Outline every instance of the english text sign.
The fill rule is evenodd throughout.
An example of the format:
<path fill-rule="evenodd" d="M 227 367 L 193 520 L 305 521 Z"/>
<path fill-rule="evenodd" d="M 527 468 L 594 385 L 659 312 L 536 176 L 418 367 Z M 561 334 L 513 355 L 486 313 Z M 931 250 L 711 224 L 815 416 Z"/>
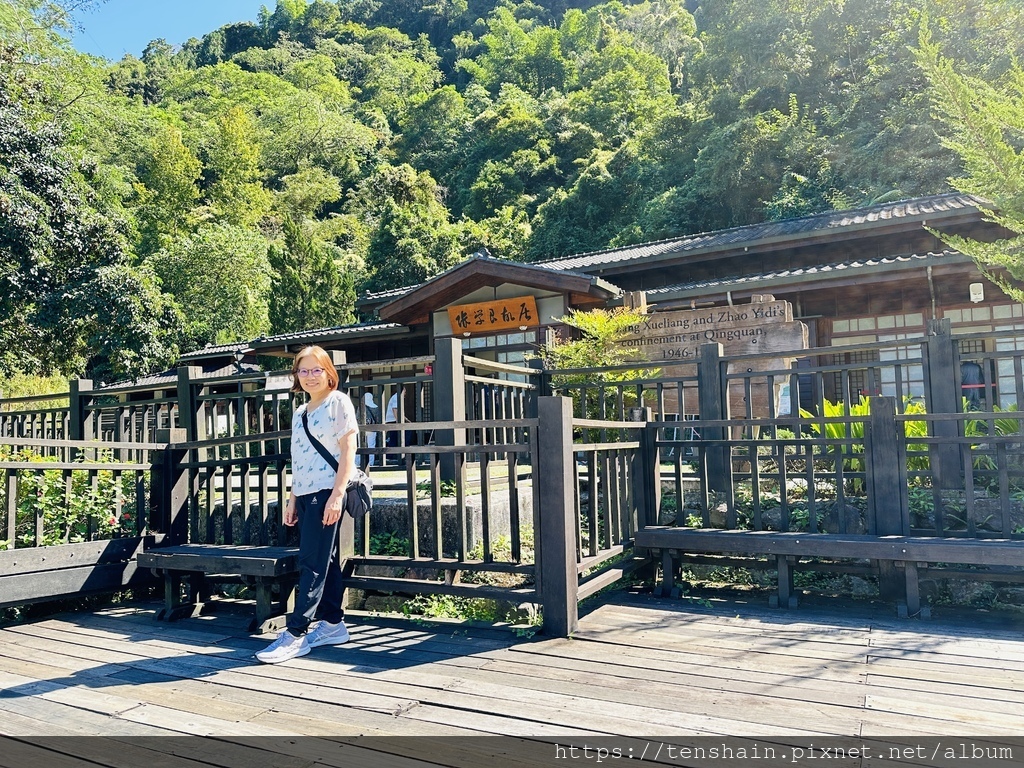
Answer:
<path fill-rule="evenodd" d="M 797 352 L 808 347 L 808 330 L 802 322 L 794 321 L 791 304 L 768 295 L 754 295 L 750 304 L 711 308 L 653 313 L 631 329 L 619 343 L 627 352 L 626 360 L 664 362 L 663 375 L 693 375 L 701 346 L 710 343 L 721 343 L 724 357 L 773 353 L 778 355 L 729 362 L 729 374 L 750 374 L 748 381 L 733 379 L 729 386 L 729 406 L 734 418 L 764 418 L 770 414 L 767 376 L 757 376 L 760 371 L 777 371 L 788 368 Z M 696 397 L 686 394 L 683 403 L 665 404 L 678 412 L 696 413 Z M 779 398 L 786 376 L 774 376 L 772 380 L 775 414 L 779 412 Z"/>

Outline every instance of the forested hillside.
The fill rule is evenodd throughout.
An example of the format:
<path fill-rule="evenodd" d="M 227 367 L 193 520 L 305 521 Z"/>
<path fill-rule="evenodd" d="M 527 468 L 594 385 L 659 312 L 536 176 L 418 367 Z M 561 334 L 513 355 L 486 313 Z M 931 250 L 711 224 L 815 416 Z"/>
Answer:
<path fill-rule="evenodd" d="M 995 83 L 1024 51 L 1024 10 L 1013 0 L 690 0 L 514 2 L 507 0 L 280 0 L 254 23 L 230 24 L 176 49 L 157 39 L 138 57 L 109 62 L 76 54 L 66 37 L 67 8 L 50 0 L 0 0 L 0 372 L 87 374 L 107 380 L 163 367 L 180 351 L 203 345 L 353 321 L 356 292 L 420 283 L 485 246 L 497 258 L 530 260 L 946 190 L 961 162 L 940 143 L 923 73 L 914 57 L 922 31 L 963 73 Z"/>

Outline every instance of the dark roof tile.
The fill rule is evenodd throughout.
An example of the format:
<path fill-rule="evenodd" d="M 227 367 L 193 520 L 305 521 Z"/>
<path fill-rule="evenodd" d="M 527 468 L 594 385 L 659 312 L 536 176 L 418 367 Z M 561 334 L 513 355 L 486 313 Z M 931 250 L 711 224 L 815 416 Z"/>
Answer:
<path fill-rule="evenodd" d="M 792 236 L 805 233 L 840 229 L 874 222 L 905 218 L 976 210 L 982 201 L 970 195 L 949 193 L 912 200 L 881 204 L 864 208 L 844 211 L 830 211 L 793 219 L 749 225 L 723 230 L 695 234 L 667 240 L 609 249 L 542 261 L 536 263 L 549 269 L 585 271 L 640 260 L 667 253 L 683 254 L 703 250 L 711 250 L 780 237 Z"/>
<path fill-rule="evenodd" d="M 808 266 L 768 272 L 691 281 L 649 289 L 645 291 L 648 297 L 654 299 L 659 296 L 701 289 L 717 288 L 725 290 L 732 286 L 737 286 L 779 279 L 789 279 L 798 277 L 819 275 L 824 278 L 849 270 L 876 268 L 883 265 L 964 258 L 958 251 L 946 250 L 938 253 L 912 254 L 872 259 L 853 260 L 825 265 Z"/>

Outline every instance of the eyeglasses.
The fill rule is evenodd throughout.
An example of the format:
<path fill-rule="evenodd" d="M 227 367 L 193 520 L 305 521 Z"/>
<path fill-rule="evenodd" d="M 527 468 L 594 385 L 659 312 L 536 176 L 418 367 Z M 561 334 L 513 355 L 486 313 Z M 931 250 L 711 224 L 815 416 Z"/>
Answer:
<path fill-rule="evenodd" d="M 319 367 L 310 369 L 304 368 L 298 369 L 297 373 L 300 378 L 315 377 L 319 377 L 325 373 L 324 369 Z"/>

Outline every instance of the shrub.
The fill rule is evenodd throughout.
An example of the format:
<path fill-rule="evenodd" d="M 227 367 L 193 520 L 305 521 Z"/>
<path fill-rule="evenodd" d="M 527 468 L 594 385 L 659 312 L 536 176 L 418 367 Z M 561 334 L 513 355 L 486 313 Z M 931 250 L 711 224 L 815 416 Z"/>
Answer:
<path fill-rule="evenodd" d="M 18 472 L 16 507 L 16 537 L 13 546 L 30 547 L 36 544 L 35 528 L 37 518 L 42 517 L 42 534 L 40 543 L 45 546 L 121 537 L 133 533 L 136 526 L 136 493 L 134 473 L 126 472 L 118 475 L 101 467 L 114 461 L 109 454 L 100 454 L 95 460 L 81 461 L 83 470 L 7 470 L 0 473 L 0 481 L 7 487 L 8 472 Z M 55 462 L 56 458 L 43 456 L 27 450 L 15 452 L 5 446 L 0 448 L 0 460 L 39 463 Z M 118 500 L 121 502 L 120 513 L 116 513 Z M 4 548 L 12 547 L 12 542 L 7 541 Z"/>

